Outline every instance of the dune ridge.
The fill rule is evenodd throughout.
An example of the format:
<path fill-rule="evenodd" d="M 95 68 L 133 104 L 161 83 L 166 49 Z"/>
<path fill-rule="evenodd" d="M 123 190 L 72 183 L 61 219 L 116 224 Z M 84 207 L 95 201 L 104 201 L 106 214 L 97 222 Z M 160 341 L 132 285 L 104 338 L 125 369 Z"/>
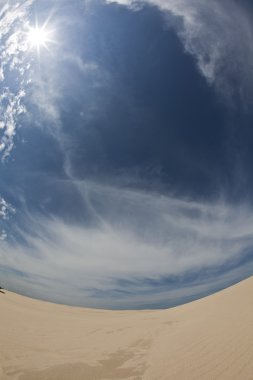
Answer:
<path fill-rule="evenodd" d="M 123 311 L 111 311 L 80 308 L 53 304 L 24 297 L 7 291 L 0 295 L 1 322 L 0 327 L 0 380 L 67 380 L 71 379 L 80 380 L 124 379 L 139 380 L 179 380 L 206 379 L 253 380 L 253 276 L 233 286 L 215 294 L 188 304 L 165 310 Z"/>

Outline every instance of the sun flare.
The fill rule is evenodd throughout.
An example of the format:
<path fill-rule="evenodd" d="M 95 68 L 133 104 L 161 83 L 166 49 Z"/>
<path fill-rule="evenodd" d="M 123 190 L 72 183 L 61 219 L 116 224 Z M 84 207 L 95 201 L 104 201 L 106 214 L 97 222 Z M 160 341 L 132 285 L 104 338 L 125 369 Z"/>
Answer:
<path fill-rule="evenodd" d="M 29 27 L 27 34 L 27 41 L 30 46 L 30 48 L 36 48 L 38 53 L 42 47 L 47 49 L 49 50 L 48 46 L 51 42 L 55 42 L 52 39 L 52 31 L 48 30 L 45 23 L 44 25 L 40 27 L 37 25 L 33 27 Z"/>
<path fill-rule="evenodd" d="M 30 28 L 28 35 L 28 42 L 34 47 L 45 46 L 48 40 L 48 33 L 45 29 L 37 27 L 33 28 Z"/>

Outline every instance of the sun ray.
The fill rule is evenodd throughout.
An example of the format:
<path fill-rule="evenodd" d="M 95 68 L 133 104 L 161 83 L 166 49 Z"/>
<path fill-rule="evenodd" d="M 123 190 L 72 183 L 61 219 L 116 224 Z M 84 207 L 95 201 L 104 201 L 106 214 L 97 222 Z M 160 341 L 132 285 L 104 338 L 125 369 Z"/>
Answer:
<path fill-rule="evenodd" d="M 35 48 L 36 49 L 38 54 L 40 54 L 40 51 L 42 47 L 48 49 L 46 50 L 50 50 L 49 47 L 50 43 L 56 42 L 52 39 L 52 30 L 48 29 L 47 25 L 47 21 L 41 26 L 36 22 L 37 23 L 33 26 L 29 26 L 28 28 L 27 35 L 27 42 L 31 49 Z"/>
<path fill-rule="evenodd" d="M 48 40 L 48 32 L 43 28 L 35 27 L 31 27 L 28 34 L 28 41 L 31 45 L 33 47 L 45 46 Z"/>

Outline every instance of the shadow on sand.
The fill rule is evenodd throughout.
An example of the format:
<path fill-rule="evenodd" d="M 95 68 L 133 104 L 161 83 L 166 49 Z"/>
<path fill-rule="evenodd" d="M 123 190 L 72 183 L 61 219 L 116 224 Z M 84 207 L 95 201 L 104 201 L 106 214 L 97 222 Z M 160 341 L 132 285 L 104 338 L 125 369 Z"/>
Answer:
<path fill-rule="evenodd" d="M 0 287 L 0 293 L 5 294 L 5 292 L 4 292 L 2 287 Z"/>

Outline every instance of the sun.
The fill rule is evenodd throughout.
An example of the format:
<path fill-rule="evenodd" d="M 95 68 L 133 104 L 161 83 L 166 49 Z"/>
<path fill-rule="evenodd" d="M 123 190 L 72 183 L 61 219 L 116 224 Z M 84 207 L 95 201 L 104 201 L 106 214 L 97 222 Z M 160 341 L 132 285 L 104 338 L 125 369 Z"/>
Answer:
<path fill-rule="evenodd" d="M 29 26 L 27 32 L 27 42 L 31 49 L 36 49 L 38 53 L 39 53 L 42 47 L 47 49 L 48 51 L 49 49 L 49 44 L 55 42 L 52 38 L 52 30 L 49 30 L 46 23 L 40 27 L 36 22 L 36 25 L 32 27 L 33 26 Z"/>
<path fill-rule="evenodd" d="M 32 47 L 38 47 L 42 46 L 46 47 L 47 43 L 49 40 L 49 32 L 43 28 L 35 27 L 31 27 L 28 33 L 28 41 Z"/>

